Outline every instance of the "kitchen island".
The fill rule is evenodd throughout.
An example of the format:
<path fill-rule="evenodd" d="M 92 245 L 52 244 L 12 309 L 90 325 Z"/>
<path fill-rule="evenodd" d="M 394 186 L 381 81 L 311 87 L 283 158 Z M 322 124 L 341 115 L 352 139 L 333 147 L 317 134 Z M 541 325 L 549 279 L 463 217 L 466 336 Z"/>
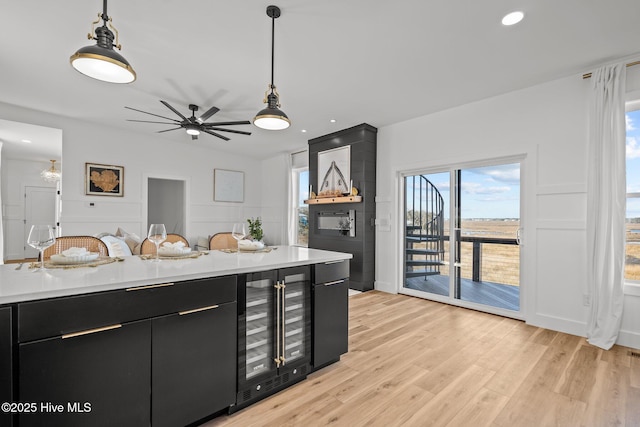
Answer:
<path fill-rule="evenodd" d="M 0 266 L 0 401 L 9 403 L 0 414 L 0 425 L 141 425 L 168 426 L 195 423 L 236 406 L 238 373 L 254 363 L 248 385 L 258 390 L 243 406 L 265 396 L 268 388 L 276 391 L 305 378 L 307 372 L 313 368 L 311 341 L 316 313 L 330 308 L 317 305 L 311 296 L 316 264 L 332 269 L 337 265 L 348 267 L 350 254 L 279 245 L 268 252 L 238 254 L 211 251 L 196 258 L 163 260 L 158 263 L 136 257 L 91 268 L 50 269 L 44 272 L 8 265 Z M 276 316 L 265 322 L 264 346 L 245 330 L 238 331 L 238 318 L 252 326 L 251 317 L 260 314 L 254 301 L 248 301 L 250 292 L 260 289 L 278 291 L 278 305 L 268 309 Z M 256 348 L 274 350 L 267 361 L 255 366 Z M 304 344 L 298 349 L 290 349 L 301 330 Z M 276 372 L 267 379 L 260 378 L 262 368 Z M 314 345 L 323 346 L 324 339 L 313 338 Z M 288 328 L 297 322 L 297 330 Z"/>

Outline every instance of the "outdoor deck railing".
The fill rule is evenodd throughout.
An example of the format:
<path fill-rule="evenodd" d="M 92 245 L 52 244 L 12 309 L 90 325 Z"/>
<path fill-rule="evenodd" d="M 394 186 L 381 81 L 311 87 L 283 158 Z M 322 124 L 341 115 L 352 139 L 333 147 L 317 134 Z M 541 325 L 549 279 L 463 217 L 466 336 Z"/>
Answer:
<path fill-rule="evenodd" d="M 482 244 L 519 245 L 518 239 L 514 238 L 485 237 L 475 236 L 459 236 L 459 242 L 468 242 L 472 243 L 472 281 L 477 282 L 482 282 Z M 450 236 L 446 235 L 442 239 L 449 242 Z"/>

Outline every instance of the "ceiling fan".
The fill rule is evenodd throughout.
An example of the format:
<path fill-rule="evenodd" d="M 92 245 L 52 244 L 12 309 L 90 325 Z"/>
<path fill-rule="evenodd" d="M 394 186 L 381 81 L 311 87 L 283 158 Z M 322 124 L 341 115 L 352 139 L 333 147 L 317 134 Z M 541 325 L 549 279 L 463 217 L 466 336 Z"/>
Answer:
<path fill-rule="evenodd" d="M 160 133 L 181 129 L 185 129 L 187 133 L 192 136 L 192 140 L 198 139 L 198 135 L 203 132 L 220 138 L 226 141 L 231 139 L 216 132 L 226 132 L 247 135 L 251 135 L 251 132 L 242 131 L 222 128 L 219 126 L 247 125 L 252 123 L 248 121 L 204 122 L 220 110 L 217 107 L 213 106 L 199 117 L 195 118 L 195 113 L 200 108 L 194 104 L 189 104 L 189 108 L 192 112 L 191 117 L 185 116 L 167 102 L 161 100 L 160 102 L 180 117 L 181 120 L 171 118 L 125 106 L 125 108 L 154 116 L 168 120 L 168 122 L 151 121 L 141 120 L 127 120 L 127 121 L 147 123 L 152 123 L 172 125 L 177 125 L 177 127 L 158 131 Z"/>

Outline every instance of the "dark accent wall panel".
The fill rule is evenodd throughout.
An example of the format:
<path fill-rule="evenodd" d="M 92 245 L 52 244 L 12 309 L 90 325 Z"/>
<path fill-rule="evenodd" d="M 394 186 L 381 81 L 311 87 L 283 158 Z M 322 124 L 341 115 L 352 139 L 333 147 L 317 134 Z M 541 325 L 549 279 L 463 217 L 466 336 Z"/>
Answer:
<path fill-rule="evenodd" d="M 357 188 L 362 198 L 362 203 L 315 204 L 309 205 L 309 247 L 350 253 L 354 256 L 350 264 L 350 288 L 362 291 L 374 289 L 375 271 L 375 226 L 376 166 L 376 143 L 377 129 L 367 124 L 362 124 L 357 126 L 309 140 L 309 181 L 316 192 L 318 187 L 318 161 L 317 154 L 324 151 L 349 145 L 351 154 L 350 169 L 353 186 Z M 317 233 L 317 214 L 321 211 L 351 210 L 355 210 L 356 222 L 356 237 L 338 235 L 332 236 Z"/>

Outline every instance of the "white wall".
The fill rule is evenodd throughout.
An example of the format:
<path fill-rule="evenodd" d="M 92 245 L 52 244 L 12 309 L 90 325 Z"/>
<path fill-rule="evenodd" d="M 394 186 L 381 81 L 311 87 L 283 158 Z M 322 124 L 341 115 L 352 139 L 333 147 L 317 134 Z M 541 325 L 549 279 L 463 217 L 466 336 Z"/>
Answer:
<path fill-rule="evenodd" d="M 233 223 L 261 215 L 262 168 L 261 161 L 209 148 L 213 144 L 220 144 L 215 138 L 181 143 L 163 140 L 152 133 L 135 133 L 0 103 L 0 118 L 62 129 L 64 173 L 62 181 L 62 230 L 64 235 L 85 234 L 93 235 L 102 232 L 115 232 L 118 227 L 141 236 L 146 235 L 146 181 L 148 177 L 185 180 L 189 183 L 186 237 L 194 244 L 197 236 L 206 236 L 222 231 L 230 231 Z M 84 194 L 84 171 L 86 162 L 124 166 L 124 197 L 88 196 Z M 215 167 L 245 172 L 245 195 L 243 203 L 213 202 L 213 171 Z M 95 207 L 89 207 L 90 202 L 94 203 Z"/>
<path fill-rule="evenodd" d="M 588 82 L 577 75 L 389 126 L 379 129 L 377 165 L 377 217 L 390 216 L 392 226 L 389 232 L 378 231 L 376 235 L 376 289 L 395 293 L 401 280 L 400 217 L 399 207 L 401 200 L 399 172 L 515 155 L 524 155 L 522 190 L 523 205 L 522 216 L 524 229 L 522 253 L 523 259 L 522 298 L 527 322 L 534 325 L 585 336 L 588 307 L 583 304 L 583 296 L 586 292 L 586 162 Z M 625 311 L 619 343 L 640 349 L 640 297 L 627 295 L 625 299 Z"/>

